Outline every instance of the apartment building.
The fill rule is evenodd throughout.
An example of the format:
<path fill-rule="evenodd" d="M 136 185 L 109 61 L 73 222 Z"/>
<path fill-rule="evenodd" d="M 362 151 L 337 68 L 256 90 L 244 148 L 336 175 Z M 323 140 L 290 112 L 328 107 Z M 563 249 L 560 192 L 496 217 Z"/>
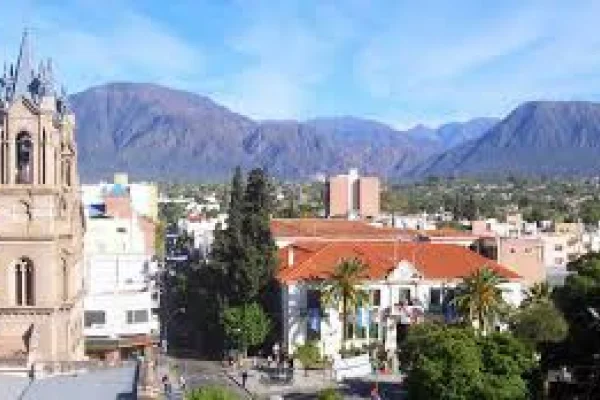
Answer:
<path fill-rule="evenodd" d="M 380 211 L 380 185 L 379 178 L 375 177 L 368 177 L 360 176 L 357 169 L 351 169 L 348 174 L 329 177 L 326 183 L 325 198 L 327 216 L 337 218 L 359 219 L 374 218 L 378 216 Z"/>
<path fill-rule="evenodd" d="M 84 332 L 86 344 L 86 352 L 90 357 L 106 359 L 119 359 L 127 357 L 157 343 L 159 336 L 159 322 L 158 318 L 159 296 L 155 282 L 158 266 L 154 254 L 154 235 L 155 223 L 147 216 L 143 216 L 136 212 L 129 191 L 118 184 L 108 190 L 104 189 L 100 202 L 96 198 L 92 204 L 85 204 L 86 223 L 87 227 L 84 239 L 84 255 L 86 282 L 86 294 L 84 300 Z"/>

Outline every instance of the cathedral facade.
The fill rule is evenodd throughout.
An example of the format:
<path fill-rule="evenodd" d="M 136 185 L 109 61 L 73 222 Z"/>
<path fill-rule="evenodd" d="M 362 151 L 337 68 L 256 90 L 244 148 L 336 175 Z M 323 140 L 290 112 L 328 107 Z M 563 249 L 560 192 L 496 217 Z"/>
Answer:
<path fill-rule="evenodd" d="M 75 118 L 69 107 L 66 95 L 58 90 L 54 81 L 52 63 L 48 60 L 34 66 L 28 33 L 24 32 L 17 63 L 6 67 L 0 78 L 0 359 L 20 361 L 28 366 L 38 363 L 81 360 L 84 353 L 83 326 L 83 297 L 82 248 L 84 227 L 77 168 L 77 152 L 74 134 Z"/>

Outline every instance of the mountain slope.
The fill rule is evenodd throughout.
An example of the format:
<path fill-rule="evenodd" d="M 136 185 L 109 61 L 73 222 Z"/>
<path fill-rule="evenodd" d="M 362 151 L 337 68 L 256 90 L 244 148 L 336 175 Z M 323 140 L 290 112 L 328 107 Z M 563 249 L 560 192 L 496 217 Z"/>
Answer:
<path fill-rule="evenodd" d="M 272 174 L 284 178 L 305 178 L 317 173 L 341 172 L 353 167 L 385 177 L 398 177 L 443 147 L 434 139 L 417 139 L 378 122 L 351 117 L 321 118 L 304 122 L 292 121 L 254 121 L 218 105 L 208 98 L 151 84 L 115 83 L 89 89 L 70 98 L 77 120 L 80 172 L 84 181 L 107 179 L 116 171 L 127 171 L 136 179 L 177 180 L 219 180 L 228 178 L 236 165 L 246 168 L 257 166 L 267 167 Z"/>
<path fill-rule="evenodd" d="M 422 125 L 417 126 L 408 130 L 407 133 L 412 139 L 424 141 L 438 147 L 441 150 L 447 150 L 470 140 L 479 138 L 500 121 L 496 118 L 475 118 L 463 123 L 454 122 L 445 124 L 435 129 Z"/>
<path fill-rule="evenodd" d="M 434 156 L 416 167 L 409 175 L 418 177 L 431 176 L 459 176 L 464 175 L 481 176 L 514 174 L 523 175 L 557 175 L 562 176 L 597 175 L 600 170 L 600 104 L 587 102 L 561 102 L 540 101 L 525 103 L 517 108 L 480 138 L 467 142 L 441 154 Z"/>

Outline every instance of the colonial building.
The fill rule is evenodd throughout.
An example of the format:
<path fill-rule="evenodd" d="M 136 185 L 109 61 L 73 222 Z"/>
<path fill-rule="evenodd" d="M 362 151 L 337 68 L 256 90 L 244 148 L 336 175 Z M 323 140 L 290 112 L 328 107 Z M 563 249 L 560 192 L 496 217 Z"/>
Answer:
<path fill-rule="evenodd" d="M 491 268 L 502 280 L 500 286 L 504 300 L 515 308 L 521 303 L 523 294 L 522 277 L 515 272 L 464 247 L 453 245 L 422 242 L 374 241 L 305 240 L 292 243 L 279 250 L 280 267 L 278 277 L 282 285 L 282 304 L 284 327 L 284 350 L 292 354 L 298 346 L 312 340 L 317 341 L 323 354 L 334 358 L 342 346 L 342 331 L 346 329 L 347 339 L 346 347 L 360 347 L 375 344 L 383 345 L 389 356 L 389 360 L 394 364 L 395 353 L 406 330 L 406 325 L 428 318 L 452 320 L 457 317 L 451 300 L 455 293 L 456 287 L 466 276 L 483 267 Z M 321 302 L 320 291 L 323 281 L 330 279 L 340 261 L 357 259 L 367 266 L 359 289 L 369 293 L 370 300 L 347 317 L 347 326 L 343 327 L 339 308 Z"/>
<path fill-rule="evenodd" d="M 74 134 L 75 118 L 69 107 L 65 94 L 56 90 L 51 61 L 43 61 L 35 69 L 27 31 L 23 36 L 17 63 L 6 68 L 0 78 L 0 272 L 0 357 L 30 366 L 34 363 L 77 360 L 84 356 L 84 343 L 82 333 L 83 311 L 83 280 L 81 264 L 84 223 L 78 185 L 76 146 Z"/>

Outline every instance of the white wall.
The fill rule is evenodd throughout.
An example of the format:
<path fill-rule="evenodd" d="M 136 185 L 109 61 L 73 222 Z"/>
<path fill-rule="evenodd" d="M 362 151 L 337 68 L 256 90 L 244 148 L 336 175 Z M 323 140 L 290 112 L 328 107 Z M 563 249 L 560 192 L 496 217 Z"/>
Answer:
<path fill-rule="evenodd" d="M 105 325 L 98 325 L 91 327 L 84 327 L 84 336 L 92 336 L 111 337 L 115 338 L 121 335 L 150 334 L 159 334 L 159 328 L 158 316 L 152 314 L 152 310 L 158 307 L 157 301 L 153 300 L 149 291 L 143 292 L 121 292 L 117 294 L 110 294 L 86 296 L 84 303 L 85 310 L 105 311 L 106 321 Z M 148 322 L 142 323 L 127 323 L 127 310 L 141 310 L 147 310 L 148 316 Z"/>
<path fill-rule="evenodd" d="M 396 323 L 394 319 L 385 317 L 383 312 L 387 309 L 393 309 L 400 301 L 400 289 L 410 290 L 410 298 L 416 304 L 420 304 L 426 311 L 430 306 L 430 294 L 432 288 L 451 288 L 457 285 L 459 281 L 427 280 L 413 277 L 416 271 L 411 264 L 404 261 L 400 263 L 397 269 L 384 281 L 374 281 L 366 283 L 362 288 L 367 291 L 374 290 L 380 290 L 380 307 L 369 306 L 373 320 L 379 322 L 379 330 L 378 339 L 370 340 L 368 327 L 366 338 L 349 340 L 347 344 L 359 346 L 386 337 L 386 349 L 395 350 L 396 346 Z M 310 283 L 297 283 L 286 286 L 282 297 L 284 313 L 284 339 L 285 347 L 289 353 L 293 353 L 296 347 L 306 342 L 308 319 L 306 315 L 307 299 L 307 290 L 311 287 Z M 342 338 L 342 325 L 340 313 L 336 310 L 330 308 L 325 310 L 329 317 L 322 318 L 320 327 L 321 333 L 320 347 L 323 354 L 331 356 L 339 352 Z M 509 305 L 516 307 L 521 303 L 523 295 L 521 282 L 508 282 L 500 284 L 504 299 Z"/>

